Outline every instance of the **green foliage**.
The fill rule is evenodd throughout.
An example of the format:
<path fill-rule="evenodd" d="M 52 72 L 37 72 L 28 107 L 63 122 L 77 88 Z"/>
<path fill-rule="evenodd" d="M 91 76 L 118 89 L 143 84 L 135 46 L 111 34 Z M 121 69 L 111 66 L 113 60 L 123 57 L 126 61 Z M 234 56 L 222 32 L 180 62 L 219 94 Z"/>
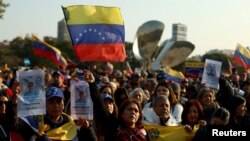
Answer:
<path fill-rule="evenodd" d="M 74 46 L 70 43 L 72 42 L 63 41 L 65 42 L 58 42 L 54 45 L 60 49 L 62 53 L 62 54 L 66 59 L 77 60 L 77 56 L 75 54 L 72 46 Z"/>
<path fill-rule="evenodd" d="M 3 0 L 0 0 L 0 19 L 3 19 L 3 15 L 5 11 L 5 9 L 10 5 L 5 3 L 4 4 Z"/>
<path fill-rule="evenodd" d="M 230 56 L 220 53 L 210 53 L 212 54 L 207 54 L 203 55 L 202 60 L 202 62 L 205 62 L 206 59 L 209 59 L 218 61 L 222 62 L 222 72 L 227 72 L 228 74 L 228 70 L 229 66 L 228 60 L 231 60 L 232 56 Z"/>

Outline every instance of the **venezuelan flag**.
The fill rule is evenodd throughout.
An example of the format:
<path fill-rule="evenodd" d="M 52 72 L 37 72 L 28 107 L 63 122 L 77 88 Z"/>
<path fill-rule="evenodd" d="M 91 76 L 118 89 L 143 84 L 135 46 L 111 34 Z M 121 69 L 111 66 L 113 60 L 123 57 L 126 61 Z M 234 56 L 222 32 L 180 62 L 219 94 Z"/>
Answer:
<path fill-rule="evenodd" d="M 184 127 L 185 126 L 161 126 L 157 125 L 145 124 L 145 129 L 146 127 L 147 132 L 151 138 L 151 140 L 156 141 L 191 141 L 199 127 L 198 125 L 195 125 L 193 131 L 191 132 L 187 132 Z"/>
<path fill-rule="evenodd" d="M 244 68 L 245 69 L 250 69 L 250 54 L 249 50 L 242 46 L 243 45 L 237 44 L 237 46 L 233 57 L 233 61 L 238 65 Z"/>
<path fill-rule="evenodd" d="M 65 17 L 68 28 L 74 48 L 76 54 L 81 61 L 102 61 L 113 62 L 124 61 L 126 57 L 125 46 L 124 42 L 125 36 L 124 23 L 119 8 L 113 7 L 94 6 L 78 5 L 73 6 L 63 7 Z"/>
<path fill-rule="evenodd" d="M 165 70 L 166 70 L 167 79 L 178 83 L 181 83 L 182 81 L 185 77 L 182 72 L 177 71 L 170 68 L 166 68 Z"/>
<path fill-rule="evenodd" d="M 50 45 L 45 42 L 41 41 L 39 38 L 34 35 L 32 35 L 33 41 L 33 48 L 35 55 L 38 55 L 51 60 L 56 64 L 62 67 L 66 67 L 67 66 L 67 62 L 63 56 L 61 54 L 60 50 L 59 50 L 56 48 Z"/>

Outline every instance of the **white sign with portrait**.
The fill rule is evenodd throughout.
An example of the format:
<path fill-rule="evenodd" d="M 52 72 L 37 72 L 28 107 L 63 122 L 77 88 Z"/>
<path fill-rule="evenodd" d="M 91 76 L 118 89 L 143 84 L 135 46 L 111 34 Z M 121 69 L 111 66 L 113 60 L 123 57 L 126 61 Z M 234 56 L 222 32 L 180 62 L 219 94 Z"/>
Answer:
<path fill-rule="evenodd" d="M 71 89 L 70 87 L 71 95 L 71 115 L 74 119 L 83 118 L 89 120 L 93 120 L 93 103 L 90 94 L 89 87 L 88 83 L 84 81 L 80 81 L 76 82 L 71 81 Z"/>
<path fill-rule="evenodd" d="M 27 71 L 17 71 L 17 81 L 20 83 L 21 91 L 20 95 L 16 95 L 18 96 L 18 107 L 17 105 L 18 111 L 18 116 L 23 117 L 35 115 L 41 115 L 46 114 L 45 101 L 45 85 L 44 78 L 45 74 L 43 70 L 29 70 Z"/>
<path fill-rule="evenodd" d="M 218 82 L 221 72 L 222 63 L 218 61 L 207 59 L 206 59 L 205 63 L 204 70 L 202 78 L 202 83 L 206 85 L 208 87 L 216 89 L 218 88 Z"/>

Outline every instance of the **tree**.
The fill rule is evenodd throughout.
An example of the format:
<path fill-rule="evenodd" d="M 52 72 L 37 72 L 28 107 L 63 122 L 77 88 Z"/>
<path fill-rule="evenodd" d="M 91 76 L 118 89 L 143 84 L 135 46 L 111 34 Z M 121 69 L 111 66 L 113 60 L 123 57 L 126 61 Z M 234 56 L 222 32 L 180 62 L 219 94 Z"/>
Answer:
<path fill-rule="evenodd" d="M 4 4 L 3 0 L 0 0 L 0 19 L 3 19 L 3 14 L 5 11 L 6 7 L 8 7 L 10 5 L 5 3 Z"/>
<path fill-rule="evenodd" d="M 203 55 L 202 60 L 202 62 L 205 62 L 206 59 L 209 59 L 218 61 L 222 62 L 222 72 L 228 72 L 229 64 L 228 65 L 228 60 L 231 60 L 232 56 L 229 56 L 222 53 L 209 53 L 211 54 L 207 54 Z"/>

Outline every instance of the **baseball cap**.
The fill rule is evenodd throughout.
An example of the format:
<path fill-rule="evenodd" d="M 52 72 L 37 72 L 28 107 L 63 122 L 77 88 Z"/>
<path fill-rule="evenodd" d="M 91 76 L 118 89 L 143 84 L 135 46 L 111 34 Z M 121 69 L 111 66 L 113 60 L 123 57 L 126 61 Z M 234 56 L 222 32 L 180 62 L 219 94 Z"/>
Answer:
<path fill-rule="evenodd" d="M 168 77 L 167 73 L 163 72 L 161 72 L 157 74 L 157 80 L 165 79 L 169 78 Z"/>
<path fill-rule="evenodd" d="M 59 71 L 56 71 L 52 73 L 52 76 L 61 76 L 63 74 Z"/>
<path fill-rule="evenodd" d="M 60 71 L 56 71 L 52 73 L 52 77 L 61 77 L 64 81 L 64 76 Z"/>
<path fill-rule="evenodd" d="M 103 94 L 103 101 L 109 100 L 114 101 L 112 97 L 113 96 L 111 96 L 108 94 Z"/>
<path fill-rule="evenodd" d="M 48 100 L 52 98 L 53 97 L 57 97 L 63 99 L 64 99 L 64 96 L 62 90 L 56 87 L 50 87 L 46 92 L 46 100 Z"/>

